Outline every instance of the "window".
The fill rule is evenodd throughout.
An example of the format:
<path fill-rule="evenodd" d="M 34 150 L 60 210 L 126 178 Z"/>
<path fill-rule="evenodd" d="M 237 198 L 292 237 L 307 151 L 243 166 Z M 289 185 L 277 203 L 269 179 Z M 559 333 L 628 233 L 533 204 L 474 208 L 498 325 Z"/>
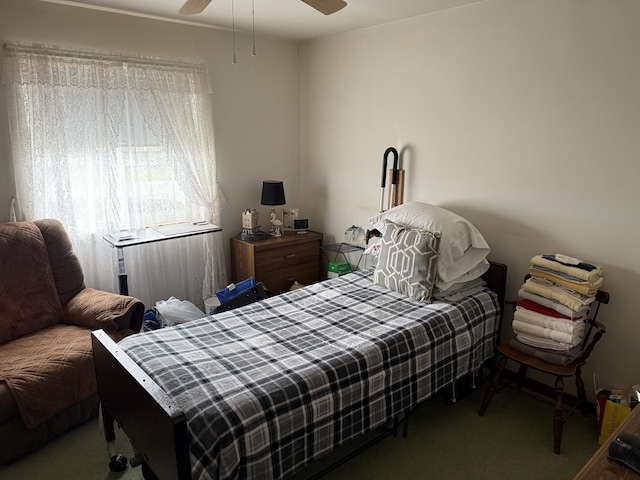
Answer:
<path fill-rule="evenodd" d="M 205 69 L 200 65 L 90 52 L 64 50 L 59 47 L 7 44 L 5 48 L 5 82 L 8 88 L 10 127 L 18 203 L 22 219 L 55 218 L 61 221 L 69 233 L 84 270 L 87 286 L 117 292 L 115 254 L 101 237 L 109 232 L 204 219 L 218 225 L 223 199 L 216 182 L 215 153 L 210 92 Z M 129 248 L 126 271 L 130 274 L 130 292 L 151 307 L 158 300 L 176 296 L 200 305 L 203 298 L 226 284 L 221 234 Z"/>

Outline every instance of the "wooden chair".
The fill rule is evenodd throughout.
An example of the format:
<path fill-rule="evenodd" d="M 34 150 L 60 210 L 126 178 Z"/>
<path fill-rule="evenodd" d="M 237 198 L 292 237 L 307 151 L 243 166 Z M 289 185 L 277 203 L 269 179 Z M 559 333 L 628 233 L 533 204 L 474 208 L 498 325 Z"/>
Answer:
<path fill-rule="evenodd" d="M 526 377 L 528 367 L 555 376 L 555 409 L 553 421 L 554 453 L 559 455 L 564 424 L 578 406 L 582 406 L 584 415 L 588 412 L 584 382 L 581 377 L 581 370 L 596 344 L 606 331 L 606 327 L 596 320 L 601 304 L 609 304 L 610 294 L 604 291 L 598 291 L 589 312 L 587 330 L 582 344 L 583 352 L 579 358 L 566 366 L 549 363 L 538 358 L 527 355 L 513 348 L 508 344 L 499 344 L 496 349 L 500 355 L 499 361 L 491 382 L 486 392 L 479 410 L 479 415 L 483 416 L 494 394 L 510 382 L 502 383 L 502 378 L 508 359 L 520 364 L 517 375 L 517 388 L 521 387 Z M 564 390 L 564 379 L 575 375 L 577 402 L 566 412 L 563 404 Z M 506 302 L 513 303 L 515 309 L 515 302 Z"/>

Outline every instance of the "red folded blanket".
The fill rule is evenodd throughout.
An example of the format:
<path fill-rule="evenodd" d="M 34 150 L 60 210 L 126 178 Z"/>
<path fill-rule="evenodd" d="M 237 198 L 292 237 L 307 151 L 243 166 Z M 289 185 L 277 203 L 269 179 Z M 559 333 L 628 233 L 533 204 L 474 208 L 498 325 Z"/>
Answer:
<path fill-rule="evenodd" d="M 575 321 L 585 317 L 574 316 L 576 317 L 570 317 L 566 315 L 560 313 L 553 309 L 546 307 L 528 299 L 519 299 L 517 302 L 517 306 L 521 307 L 540 314 L 545 315 L 556 318 L 560 318 Z"/>

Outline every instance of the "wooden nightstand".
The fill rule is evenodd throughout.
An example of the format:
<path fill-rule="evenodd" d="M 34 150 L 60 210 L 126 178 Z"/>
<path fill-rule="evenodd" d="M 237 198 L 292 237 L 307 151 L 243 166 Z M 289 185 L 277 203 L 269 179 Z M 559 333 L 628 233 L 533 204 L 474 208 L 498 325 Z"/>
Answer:
<path fill-rule="evenodd" d="M 252 276 L 256 282 L 263 282 L 266 289 L 275 294 L 283 293 L 288 290 L 295 281 L 305 285 L 319 281 L 323 278 L 321 249 L 322 233 L 309 231 L 305 233 L 286 233 L 280 237 L 272 237 L 266 240 L 258 241 L 247 241 L 232 237 L 230 241 L 231 264 L 232 270 L 232 282 L 238 282 Z"/>

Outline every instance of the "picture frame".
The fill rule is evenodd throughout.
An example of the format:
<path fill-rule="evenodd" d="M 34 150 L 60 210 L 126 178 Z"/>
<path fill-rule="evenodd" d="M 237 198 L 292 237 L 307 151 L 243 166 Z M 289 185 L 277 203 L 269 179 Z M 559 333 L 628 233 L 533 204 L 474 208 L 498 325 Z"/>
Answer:
<path fill-rule="evenodd" d="M 285 230 L 294 228 L 294 220 L 298 218 L 299 212 L 299 208 L 283 208 L 282 211 L 283 227 Z"/>

